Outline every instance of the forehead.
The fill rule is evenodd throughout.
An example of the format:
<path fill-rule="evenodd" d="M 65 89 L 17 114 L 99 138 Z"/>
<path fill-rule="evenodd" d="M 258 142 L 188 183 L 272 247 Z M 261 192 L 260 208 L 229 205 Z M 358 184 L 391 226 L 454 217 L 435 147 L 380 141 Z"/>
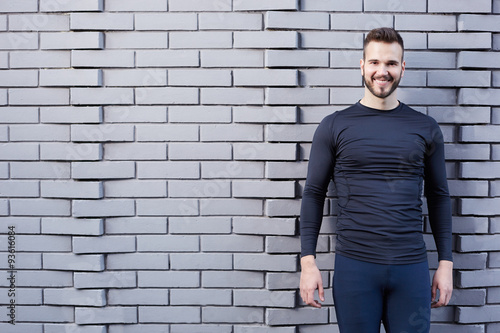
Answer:
<path fill-rule="evenodd" d="M 400 45 L 396 42 L 392 43 L 381 42 L 375 41 L 371 41 L 366 45 L 365 50 L 365 59 L 391 60 L 401 61 L 402 57 L 403 51 Z"/>

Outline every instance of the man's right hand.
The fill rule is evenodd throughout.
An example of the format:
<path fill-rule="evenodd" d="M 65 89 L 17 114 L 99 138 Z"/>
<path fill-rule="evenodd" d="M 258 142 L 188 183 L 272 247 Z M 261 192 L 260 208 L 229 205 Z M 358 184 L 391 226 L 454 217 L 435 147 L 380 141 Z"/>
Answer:
<path fill-rule="evenodd" d="M 318 290 L 319 297 L 322 302 L 326 301 L 325 300 L 321 274 L 319 270 L 316 265 L 314 256 L 310 255 L 301 258 L 301 267 L 300 290 L 300 294 L 303 301 L 307 304 L 317 308 L 321 308 L 321 304 L 316 300 L 314 298 L 314 293 L 317 288 Z"/>

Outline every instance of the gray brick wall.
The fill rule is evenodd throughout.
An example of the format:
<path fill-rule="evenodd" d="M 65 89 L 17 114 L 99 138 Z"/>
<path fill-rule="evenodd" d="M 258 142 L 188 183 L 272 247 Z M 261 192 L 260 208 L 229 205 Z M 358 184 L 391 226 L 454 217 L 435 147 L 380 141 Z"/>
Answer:
<path fill-rule="evenodd" d="M 323 309 L 306 308 L 298 296 L 300 246 L 297 225 L 301 197 L 313 131 L 323 117 L 357 101 L 363 92 L 358 68 L 364 34 L 374 27 L 390 26 L 400 30 L 405 40 L 407 69 L 399 96 L 402 101 L 437 119 L 445 133 L 448 175 L 454 207 L 455 292 L 449 307 L 432 311 L 432 332 L 489 333 L 500 332 L 500 14 L 500 0 L 440 0 L 390 1 L 362 0 L 20 0 L 0 2 L 0 276 L 0 332 L 61 333 L 206 333 L 312 333 L 338 330 L 330 290 L 334 259 L 336 204 L 334 190 L 330 191 L 318 245 L 318 263 L 322 270 L 327 296 Z M 9 324 L 5 304 L 9 304 L 8 226 L 15 226 L 16 256 L 16 326 Z M 425 230 L 432 274 L 438 262 L 428 223 Z"/>

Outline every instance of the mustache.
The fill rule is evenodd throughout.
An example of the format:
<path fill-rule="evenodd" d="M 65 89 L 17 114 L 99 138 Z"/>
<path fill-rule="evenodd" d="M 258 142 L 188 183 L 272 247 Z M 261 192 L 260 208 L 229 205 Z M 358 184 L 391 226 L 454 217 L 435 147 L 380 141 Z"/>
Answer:
<path fill-rule="evenodd" d="M 377 76 L 373 76 L 372 79 L 381 80 L 392 81 L 393 79 L 394 78 L 390 75 L 381 75 Z"/>

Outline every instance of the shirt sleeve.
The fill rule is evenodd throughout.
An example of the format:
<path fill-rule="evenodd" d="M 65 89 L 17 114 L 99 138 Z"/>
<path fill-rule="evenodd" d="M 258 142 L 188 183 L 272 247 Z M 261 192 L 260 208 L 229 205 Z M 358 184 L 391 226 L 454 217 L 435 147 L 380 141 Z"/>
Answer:
<path fill-rule="evenodd" d="M 315 132 L 313 138 L 308 167 L 306 182 L 303 192 L 301 206 L 300 221 L 301 257 L 308 255 L 316 255 L 316 247 L 323 216 L 324 203 L 329 183 L 332 176 L 333 169 L 335 162 L 335 152 L 332 134 L 331 117 L 326 117 L 319 125 Z"/>
<path fill-rule="evenodd" d="M 427 201 L 429 220 L 438 253 L 438 260 L 447 260 L 452 261 L 452 228 L 451 205 L 446 176 L 444 149 L 444 141 L 442 133 L 437 123 L 432 119 L 433 124 L 431 134 L 431 141 L 429 145 L 425 159 L 424 171 L 425 183 L 425 187 L 424 191 Z"/>

